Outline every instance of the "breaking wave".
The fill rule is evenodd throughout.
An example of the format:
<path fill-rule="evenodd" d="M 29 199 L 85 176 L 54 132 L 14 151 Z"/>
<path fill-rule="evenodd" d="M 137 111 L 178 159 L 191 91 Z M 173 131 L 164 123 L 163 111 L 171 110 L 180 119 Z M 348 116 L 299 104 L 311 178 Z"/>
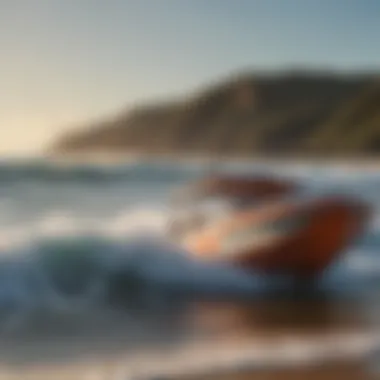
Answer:
<path fill-rule="evenodd" d="M 0 308 L 25 303 L 30 303 L 33 298 L 44 297 L 49 293 L 62 297 L 70 298 L 70 292 L 78 293 L 76 297 L 86 303 L 90 297 L 90 288 L 95 284 L 99 287 L 97 294 L 92 294 L 93 302 L 105 302 L 103 293 L 114 277 L 120 276 L 126 279 L 117 291 L 121 294 L 129 286 L 137 292 L 140 285 L 152 291 L 159 289 L 164 294 L 182 293 L 213 294 L 233 294 L 243 296 L 254 295 L 270 288 L 269 281 L 259 274 L 254 276 L 234 267 L 214 264 L 210 265 L 199 262 L 180 247 L 168 242 L 164 235 L 167 218 L 165 210 L 139 209 L 141 210 L 124 210 L 114 217 L 103 220 L 93 219 L 85 220 L 60 212 L 52 213 L 35 222 L 2 229 L 1 233 L 2 251 L 0 263 Z M 345 291 L 352 288 L 359 289 L 380 276 L 380 258 L 377 254 L 380 244 L 378 234 L 368 235 L 362 240 L 327 272 L 323 284 L 325 286 Z M 126 297 L 134 297 L 131 290 Z M 128 285 L 128 277 L 132 282 Z"/>

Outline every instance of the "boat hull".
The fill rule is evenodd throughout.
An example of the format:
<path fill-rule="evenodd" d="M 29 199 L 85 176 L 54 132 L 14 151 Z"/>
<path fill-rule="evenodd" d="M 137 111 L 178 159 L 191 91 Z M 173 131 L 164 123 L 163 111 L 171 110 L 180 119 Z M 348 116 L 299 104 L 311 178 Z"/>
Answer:
<path fill-rule="evenodd" d="M 194 254 L 206 260 L 223 260 L 252 270 L 270 273 L 287 273 L 302 277 L 311 277 L 319 274 L 326 268 L 363 232 L 370 217 L 370 211 L 367 205 L 354 200 L 335 197 L 337 198 L 325 198 L 292 206 L 280 204 L 258 212 L 254 210 L 235 215 L 229 222 L 193 238 L 190 248 Z M 221 258 L 222 242 L 226 235 L 230 235 L 249 224 L 253 225 L 278 219 L 289 215 L 307 215 L 307 222 L 299 228 L 282 236 L 271 243 L 263 246 L 246 247 Z"/>

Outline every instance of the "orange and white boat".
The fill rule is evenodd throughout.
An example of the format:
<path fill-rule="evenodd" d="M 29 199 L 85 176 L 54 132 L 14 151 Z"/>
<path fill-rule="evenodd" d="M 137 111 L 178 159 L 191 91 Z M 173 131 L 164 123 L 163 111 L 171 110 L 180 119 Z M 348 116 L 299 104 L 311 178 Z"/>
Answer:
<path fill-rule="evenodd" d="M 266 273 L 287 273 L 302 277 L 312 277 L 318 275 L 344 251 L 365 229 L 371 213 L 368 205 L 359 200 L 342 196 L 292 197 L 297 194 L 300 186 L 290 181 L 261 177 L 247 179 L 243 178 L 220 177 L 202 181 L 196 184 L 191 195 L 197 200 L 187 205 L 188 213 L 179 218 L 170 226 L 172 234 L 193 254 L 203 260 L 226 261 L 230 263 Z"/>

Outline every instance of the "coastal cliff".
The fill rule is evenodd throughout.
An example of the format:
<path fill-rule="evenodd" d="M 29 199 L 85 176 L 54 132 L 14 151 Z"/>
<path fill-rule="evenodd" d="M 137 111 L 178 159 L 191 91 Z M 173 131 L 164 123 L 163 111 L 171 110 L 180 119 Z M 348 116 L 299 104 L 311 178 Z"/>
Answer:
<path fill-rule="evenodd" d="M 55 154 L 83 154 L 99 151 L 117 154 L 138 154 L 142 155 L 169 154 L 218 155 L 225 157 L 296 156 L 373 157 L 380 153 L 380 76 L 376 74 L 342 74 L 323 72 L 294 71 L 278 73 L 247 73 L 227 78 L 205 86 L 175 102 L 140 106 L 126 113 L 117 115 L 111 120 L 98 121 L 95 125 L 84 126 L 78 131 L 61 136 L 49 150 Z"/>

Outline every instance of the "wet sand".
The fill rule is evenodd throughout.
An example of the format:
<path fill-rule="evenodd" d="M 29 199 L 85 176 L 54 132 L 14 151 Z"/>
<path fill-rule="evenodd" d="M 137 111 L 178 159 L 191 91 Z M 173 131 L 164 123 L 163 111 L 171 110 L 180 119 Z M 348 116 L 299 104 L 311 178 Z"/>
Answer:
<path fill-rule="evenodd" d="M 156 378 L 200 380 L 217 378 L 229 380 L 262 379 L 322 379 L 380 379 L 380 370 L 375 373 L 376 360 L 368 356 L 376 345 L 380 343 L 380 320 L 373 302 L 362 299 L 332 299 L 323 297 L 316 299 L 268 299 L 252 301 L 203 301 L 181 306 L 173 309 L 135 309 L 112 314 L 91 313 L 80 318 L 76 316 L 47 320 L 38 319 L 33 327 L 1 339 L 0 343 L 1 379 L 39 379 L 63 379 L 67 380 L 82 379 L 151 379 Z"/>
<path fill-rule="evenodd" d="M 288 370 L 284 369 L 278 370 L 254 371 L 247 371 L 219 374 L 214 377 L 209 375 L 205 376 L 191 377 L 183 377 L 184 380 L 212 380 L 217 378 L 219 380 L 279 380 L 302 380 L 306 379 L 311 380 L 338 380 L 342 379 L 347 380 L 376 380 L 380 378 L 380 374 L 369 372 L 361 362 L 355 362 L 350 361 L 335 364 L 316 367 L 297 369 L 292 369 Z"/>

